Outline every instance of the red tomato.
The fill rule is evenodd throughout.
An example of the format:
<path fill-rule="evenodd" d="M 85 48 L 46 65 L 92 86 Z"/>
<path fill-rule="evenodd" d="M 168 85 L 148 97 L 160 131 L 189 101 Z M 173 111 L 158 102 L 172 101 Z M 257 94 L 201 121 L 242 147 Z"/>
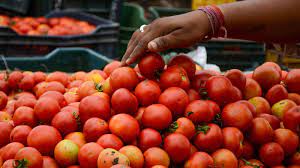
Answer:
<path fill-rule="evenodd" d="M 125 143 L 129 143 L 135 140 L 139 134 L 140 130 L 139 125 L 136 119 L 131 116 L 127 114 L 117 114 L 110 119 L 109 124 L 109 130 L 114 134 L 120 137 Z"/>
<path fill-rule="evenodd" d="M 80 123 L 80 121 L 79 117 L 78 112 L 73 112 L 64 111 L 57 113 L 53 118 L 51 124 L 51 125 L 59 131 L 62 135 L 66 135 L 77 130 Z"/>
<path fill-rule="evenodd" d="M 92 142 L 90 143 L 88 143 L 81 147 L 78 154 L 78 160 L 81 168 L 97 168 L 97 160 L 99 155 L 103 149 L 99 144 Z"/>
<path fill-rule="evenodd" d="M 229 97 L 230 95 L 230 100 L 228 101 L 233 102 L 234 102 L 242 100 L 243 96 L 242 93 L 237 87 L 233 86 L 231 89 L 230 93 Z"/>
<path fill-rule="evenodd" d="M 193 89 L 189 89 L 187 93 L 189 97 L 189 102 L 196 100 L 200 100 L 201 98 L 200 94 L 195 90 Z"/>
<path fill-rule="evenodd" d="M 250 141 L 255 144 L 264 144 L 273 140 L 273 130 L 269 123 L 266 119 L 262 118 L 254 118 L 252 122 L 252 126 L 250 127 L 249 132 Z"/>
<path fill-rule="evenodd" d="M 246 158 L 244 159 L 249 159 L 254 158 L 254 151 L 255 153 L 253 145 L 248 141 L 246 140 L 243 141 L 243 147 L 242 145 L 243 152 L 241 157 Z"/>
<path fill-rule="evenodd" d="M 37 101 L 35 106 L 34 109 L 35 117 L 36 115 L 37 119 L 45 123 L 50 123 L 54 116 L 60 111 L 60 107 L 58 102 L 54 99 L 49 97 L 43 97 L 45 98 L 41 98 Z"/>
<path fill-rule="evenodd" d="M 169 67 L 161 74 L 160 79 L 160 85 L 163 90 L 164 90 L 170 87 L 179 87 L 185 90 L 188 90 L 190 86 L 190 81 L 185 70 L 181 67 L 177 65 L 173 65 L 175 66 Z"/>
<path fill-rule="evenodd" d="M 20 81 L 18 84 L 18 88 L 24 90 L 28 91 L 32 90 L 35 84 L 35 81 L 33 75 L 24 75 L 24 76 Z"/>
<path fill-rule="evenodd" d="M 6 122 L 0 122 L 0 131 L 1 129 L 0 136 L 0 148 L 9 143 L 10 141 L 10 134 L 13 129 L 13 127 L 10 123 Z"/>
<path fill-rule="evenodd" d="M 262 90 L 260 86 L 256 81 L 251 78 L 247 78 L 246 81 L 246 85 L 244 90 L 243 91 L 244 99 L 248 100 L 249 99 L 254 97 L 258 97 L 262 96 Z"/>
<path fill-rule="evenodd" d="M 135 89 L 135 94 L 140 104 L 140 105 L 145 106 L 149 106 L 149 105 L 157 103 L 161 92 L 159 85 L 154 81 L 150 80 L 145 80 L 141 82 L 140 82 Z"/>
<path fill-rule="evenodd" d="M 138 67 L 140 71 L 141 75 L 149 79 L 155 79 L 159 78 L 160 73 L 162 72 L 165 66 L 165 63 L 163 59 L 159 54 L 155 53 L 146 53 L 139 62 L 138 65 Z"/>
<path fill-rule="evenodd" d="M 66 104 L 74 103 L 75 102 L 79 102 L 80 101 L 80 97 L 79 96 L 76 92 L 71 92 L 69 91 L 67 92 L 63 95 L 66 102 Z M 98 93 L 100 93 L 99 91 Z"/>
<path fill-rule="evenodd" d="M 194 143 L 199 150 L 201 151 L 205 151 L 210 153 L 215 151 L 221 147 L 223 143 L 223 137 L 221 129 L 218 125 L 212 123 L 207 125 L 201 126 L 197 128 L 198 132 L 198 133 L 194 139 Z"/>
<path fill-rule="evenodd" d="M 259 83 L 261 87 L 265 90 L 267 90 L 273 86 L 280 83 L 281 79 L 281 70 L 277 71 L 279 70 L 274 66 L 272 66 L 265 64 L 263 64 L 255 69 L 253 73 L 253 79 Z"/>
<path fill-rule="evenodd" d="M 170 109 L 172 113 L 174 118 L 177 118 L 183 115 L 186 107 L 187 106 L 189 102 L 189 98 L 186 92 L 182 89 L 178 87 L 169 87 L 171 88 L 167 88 L 159 97 L 159 103 L 164 105 Z"/>
<path fill-rule="evenodd" d="M 27 144 L 27 138 L 32 129 L 32 128 L 26 125 L 19 125 L 14 128 L 10 134 L 10 141 L 13 142 L 17 142 L 21 143 L 26 146 Z"/>
<path fill-rule="evenodd" d="M 10 159 L 14 159 L 16 154 L 17 154 L 20 149 L 24 148 L 24 145 L 18 142 L 14 142 L 7 144 L 7 145 L 2 148 L 1 147 L 0 157 L 5 161 Z"/>
<path fill-rule="evenodd" d="M 144 158 L 143 154 L 141 150 L 135 146 L 131 145 L 127 145 L 129 146 L 125 146 L 120 149 L 119 152 L 123 154 L 128 157 L 128 158 L 130 162 L 130 167 L 135 168 L 142 168 L 144 164 Z"/>
<path fill-rule="evenodd" d="M 222 129 L 223 139 L 223 146 L 224 148 L 229 150 L 233 152 L 237 157 L 240 157 L 242 155 L 243 149 L 243 143 L 242 145 L 244 138 L 243 133 L 238 129 L 234 127 L 227 127 Z"/>
<path fill-rule="evenodd" d="M 221 110 L 219 106 L 216 102 L 210 100 L 206 100 L 206 101 L 212 109 L 214 113 L 214 116 L 216 116 L 216 115 L 221 113 Z"/>
<path fill-rule="evenodd" d="M 220 149 L 216 151 L 211 155 L 214 161 L 215 166 L 227 168 L 227 167 L 230 168 L 238 168 L 238 161 L 234 154 L 229 150 L 225 149 Z"/>
<path fill-rule="evenodd" d="M 269 89 L 265 96 L 268 101 L 270 104 L 271 105 L 272 105 L 280 101 L 288 98 L 288 93 L 284 86 L 280 85 L 282 84 L 279 84 L 275 85 Z"/>
<path fill-rule="evenodd" d="M 249 110 L 251 111 L 253 117 L 254 119 L 257 115 L 256 109 L 257 110 L 255 106 L 248 101 L 246 100 L 241 100 L 236 103 L 240 103 L 246 105 Z"/>
<path fill-rule="evenodd" d="M 153 128 L 158 130 L 162 130 L 166 128 L 171 124 L 172 120 L 172 114 L 170 110 L 165 106 L 161 104 L 154 104 L 149 106 L 145 109 L 145 110 L 142 116 L 142 123 L 144 127 L 146 127 Z"/>
<path fill-rule="evenodd" d="M 151 147 L 153 148 L 150 148 L 144 152 L 145 164 L 145 168 L 151 168 L 151 167 L 156 165 L 160 165 L 164 166 L 169 167 L 170 163 L 170 159 L 168 155 L 165 151 L 160 148 L 156 147 Z"/>
<path fill-rule="evenodd" d="M 300 152 L 298 151 L 296 152 L 290 157 L 288 161 L 289 161 L 290 164 L 293 164 L 300 165 Z"/>
<path fill-rule="evenodd" d="M 4 112 L 0 111 L 0 122 L 3 122 L 1 121 L 6 122 L 10 122 L 12 119 L 11 115 L 6 112 Z"/>
<path fill-rule="evenodd" d="M 230 70 L 225 73 L 225 77 L 227 77 L 231 82 L 234 86 L 241 90 L 243 90 L 245 88 L 246 82 L 246 77 L 243 73 L 243 72 L 237 69 L 232 69 Z"/>
<path fill-rule="evenodd" d="M 28 146 L 36 148 L 40 152 L 44 155 L 49 155 L 53 154 L 54 149 L 57 143 L 63 139 L 58 131 L 58 130 L 53 127 L 45 125 L 41 125 L 32 129 L 32 130 L 29 134 L 27 140 Z"/>
<path fill-rule="evenodd" d="M 18 83 L 22 80 L 23 76 L 23 75 L 24 74 L 19 71 L 13 71 L 13 72 L 9 74 L 8 79 L 8 84 L 11 89 L 17 89 L 18 85 Z"/>
<path fill-rule="evenodd" d="M 284 113 L 283 120 L 284 127 L 298 133 L 300 132 L 299 128 L 300 124 L 300 106 L 295 106 L 297 107 L 294 107 L 290 109 L 286 112 Z"/>
<path fill-rule="evenodd" d="M 232 88 L 233 86 L 230 81 L 230 80 L 223 76 L 214 76 L 210 78 L 209 78 L 206 83 L 206 88 L 209 98 L 217 103 L 218 105 L 223 106 L 231 102 L 230 96 L 227 95 L 231 95 Z"/>
<path fill-rule="evenodd" d="M 138 138 L 138 146 L 142 151 L 146 151 L 148 149 L 152 147 L 159 147 L 162 143 L 162 138 L 159 132 L 155 130 L 150 128 L 146 128 L 141 131 Z"/>
<path fill-rule="evenodd" d="M 20 98 L 16 100 L 15 105 L 15 109 L 17 109 L 22 106 L 26 106 L 32 108 L 34 108 L 35 105 L 37 100 L 35 98 L 27 97 L 26 96 L 21 98 Z"/>
<path fill-rule="evenodd" d="M 35 83 L 37 84 L 46 80 L 47 75 L 43 72 L 37 71 L 38 72 L 34 72 L 33 75 Z"/>
<path fill-rule="evenodd" d="M 69 82 L 69 77 L 67 73 L 56 71 L 57 72 L 53 72 L 48 75 L 46 79 L 46 82 L 50 82 L 55 81 L 62 83 L 66 88 Z"/>
<path fill-rule="evenodd" d="M 164 149 L 169 155 L 171 159 L 172 160 L 176 163 L 180 163 L 184 161 L 189 158 L 190 152 L 190 143 L 188 139 L 183 135 L 178 133 L 173 133 L 169 135 L 164 139 Z"/>
<path fill-rule="evenodd" d="M 61 112 L 65 112 L 64 111 L 72 113 L 74 112 L 77 113 L 79 112 L 79 108 L 77 107 L 73 107 L 75 106 L 67 105 L 69 106 L 65 106 L 65 107 L 61 109 Z"/>
<path fill-rule="evenodd" d="M 91 118 L 86 121 L 83 128 L 83 132 L 86 140 L 89 142 L 94 142 L 98 140 L 102 135 L 109 133 L 109 129 L 108 124 L 106 121 L 99 118 L 94 118 L 96 117 L 92 118 Z"/>
<path fill-rule="evenodd" d="M 2 167 L 0 168 L 15 168 L 16 160 L 12 159 L 11 159 L 9 160 L 8 160 L 4 162 L 3 163 Z"/>
<path fill-rule="evenodd" d="M 46 97 L 48 97 L 56 100 L 59 104 L 61 108 L 67 105 L 67 103 L 62 93 L 55 91 L 48 91 L 46 92 L 39 97 L 40 99 Z"/>
<path fill-rule="evenodd" d="M 116 69 L 111 73 L 110 78 L 110 84 L 112 88 L 114 91 L 120 88 L 125 88 L 129 90 L 133 90 L 139 82 L 138 77 L 136 73 L 132 68 L 128 67 L 121 67 Z"/>
<path fill-rule="evenodd" d="M 300 95 L 296 93 L 289 93 L 288 95 L 288 99 L 292 100 L 293 101 L 298 105 L 300 105 Z"/>
<path fill-rule="evenodd" d="M 16 110 L 13 116 L 14 125 L 27 125 L 31 127 L 35 127 L 37 124 L 37 120 L 35 116 L 34 111 L 33 109 L 29 107 L 22 106 L 17 109 Z"/>
<path fill-rule="evenodd" d="M 119 88 L 121 89 L 116 90 L 113 94 L 111 98 L 111 103 L 112 107 L 114 110 L 116 114 L 124 113 L 128 114 L 132 114 L 133 115 L 137 112 L 138 108 L 138 102 L 136 97 L 128 90 L 124 88 Z"/>
<path fill-rule="evenodd" d="M 78 156 L 79 148 L 75 143 L 70 140 L 62 140 L 56 145 L 54 151 L 54 155 L 55 159 L 57 162 L 61 167 L 65 167 L 76 164 L 78 160 Z"/>
<path fill-rule="evenodd" d="M 116 164 L 118 165 L 114 165 L 110 168 L 132 168 L 128 166 L 123 164 Z"/>
<path fill-rule="evenodd" d="M 169 126 L 168 131 L 168 132 L 173 133 L 179 133 L 185 136 L 189 139 L 190 139 L 194 136 L 196 132 L 195 131 L 195 126 L 192 121 L 187 118 L 183 117 L 182 117 L 180 118 L 179 118 Z"/>
<path fill-rule="evenodd" d="M 254 106 L 256 110 L 256 115 L 265 114 L 271 114 L 271 108 L 269 103 L 265 98 L 261 97 L 254 97 L 248 100 L 253 106 L 254 104 Z"/>
<path fill-rule="evenodd" d="M 77 91 L 77 93 L 81 99 L 82 99 L 93 94 L 98 92 L 97 87 L 93 81 L 87 81 L 83 83 L 79 86 L 79 87 Z"/>
<path fill-rule="evenodd" d="M 219 75 L 214 72 L 209 70 L 201 70 L 196 72 L 194 77 L 192 78 L 191 83 L 192 88 L 201 93 L 200 94 L 200 95 L 204 92 L 207 80 L 211 77 L 214 76 Z"/>
<path fill-rule="evenodd" d="M 200 100 L 196 100 L 191 102 L 186 106 L 186 107 L 184 115 L 186 117 L 195 123 L 195 124 L 199 124 L 203 122 L 209 122 L 213 120 L 215 115 L 214 110 L 213 112 L 212 106 L 211 106 L 206 102 L 208 101 Z"/>
<path fill-rule="evenodd" d="M 112 61 L 112 62 L 106 65 L 103 70 L 109 77 L 110 75 L 113 71 L 121 66 L 121 62 L 119 61 Z"/>
<path fill-rule="evenodd" d="M 214 162 L 211 156 L 208 154 L 204 152 L 198 152 L 194 153 L 186 162 L 185 161 L 184 168 L 205 168 L 210 167 L 214 165 Z"/>
<path fill-rule="evenodd" d="M 25 147 L 18 151 L 15 157 L 15 161 L 16 160 L 22 161 L 21 162 L 24 167 L 33 168 L 38 168 L 43 166 L 43 158 L 40 152 L 34 148 L 30 147 Z M 25 158 L 27 160 L 24 162 Z M 20 166 L 20 161 L 19 164 L 18 166 Z"/>
<path fill-rule="evenodd" d="M 192 79 L 195 75 L 196 69 L 196 65 L 193 60 L 189 57 L 185 55 L 181 54 L 179 55 L 178 55 L 170 59 L 169 64 L 168 62 L 168 67 L 170 67 L 176 65 L 177 65 L 185 69 L 185 71 L 186 71 L 189 78 L 190 79 Z"/>
<path fill-rule="evenodd" d="M 7 81 L 1 80 L 0 81 L 0 91 L 2 91 L 7 94 L 8 94 L 10 89 L 9 90 L 9 85 Z"/>
<path fill-rule="evenodd" d="M 118 150 L 122 148 L 123 147 L 123 143 L 120 138 L 119 139 L 116 135 L 112 134 L 106 134 L 102 135 L 97 141 L 97 145 L 98 144 L 104 148 L 104 149 L 108 148 L 112 148 L 116 150 Z"/>
<path fill-rule="evenodd" d="M 274 130 L 278 129 L 280 126 L 280 121 L 281 123 L 280 119 L 273 115 L 267 114 L 261 114 L 256 117 L 258 117 L 266 119 L 269 123 L 273 129 Z"/>
<path fill-rule="evenodd" d="M 259 150 L 259 156 L 262 161 L 263 162 L 268 166 L 273 166 L 280 165 L 284 159 L 284 151 L 280 145 L 278 143 L 270 142 L 271 143 L 267 143 L 261 146 Z"/>
<path fill-rule="evenodd" d="M 57 91 L 63 94 L 64 92 L 65 94 L 65 87 L 63 86 L 64 85 L 58 82 L 54 81 L 52 82 L 42 82 L 37 85 L 36 86 L 35 92 L 37 97 L 41 96 L 41 95 L 47 91 Z"/>
<path fill-rule="evenodd" d="M 247 130 L 251 125 L 253 118 L 252 114 L 248 107 L 246 105 L 239 103 L 232 103 L 227 105 L 226 105 L 223 110 L 221 115 L 222 117 L 223 122 L 225 126 L 229 126 L 236 127 L 243 131 Z"/>
<path fill-rule="evenodd" d="M 79 87 L 84 83 L 83 80 L 75 80 L 71 82 L 70 82 L 67 87 L 69 89 L 74 88 L 78 88 Z"/>
<path fill-rule="evenodd" d="M 67 139 L 72 141 L 73 142 L 80 148 L 85 144 L 86 144 L 86 141 L 83 133 L 81 132 L 73 132 L 71 133 L 67 135 L 66 135 L 64 139 Z"/>
<path fill-rule="evenodd" d="M 284 82 L 286 84 L 287 88 L 290 93 L 296 93 L 300 94 L 299 84 L 300 82 L 299 77 L 300 79 L 300 70 L 298 69 L 294 69 L 290 71 L 289 71 Z"/>
<path fill-rule="evenodd" d="M 274 131 L 274 142 L 278 143 L 283 149 L 286 156 L 291 155 L 295 153 L 299 144 L 299 138 L 297 134 L 288 129 L 279 128 Z"/>
<path fill-rule="evenodd" d="M 8 97 L 7 96 L 4 92 L 0 91 L 0 110 L 4 109 L 6 106 L 8 101 Z"/>
<path fill-rule="evenodd" d="M 59 168 L 59 167 L 55 160 L 52 158 L 48 156 L 43 156 L 43 168 Z"/>
<path fill-rule="evenodd" d="M 98 96 L 88 96 L 81 100 L 79 107 L 79 113 L 82 124 L 83 124 L 90 118 L 94 117 L 98 117 L 102 119 L 107 120 L 109 119 L 111 115 L 110 110 L 110 105 L 105 99 L 101 98 Z"/>

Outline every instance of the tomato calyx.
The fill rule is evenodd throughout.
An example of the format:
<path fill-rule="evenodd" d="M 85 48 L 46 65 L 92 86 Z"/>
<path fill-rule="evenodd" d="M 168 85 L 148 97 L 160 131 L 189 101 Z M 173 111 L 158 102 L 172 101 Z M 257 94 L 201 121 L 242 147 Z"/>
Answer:
<path fill-rule="evenodd" d="M 176 121 L 172 123 L 167 130 L 167 132 L 172 133 L 173 133 L 177 130 L 179 126 L 177 121 Z"/>
<path fill-rule="evenodd" d="M 193 114 L 195 112 L 189 111 L 187 114 L 187 116 L 189 116 Z"/>
<path fill-rule="evenodd" d="M 197 134 L 201 133 L 208 134 L 206 133 L 210 130 L 210 126 L 206 125 L 198 125 L 196 126 Z"/>
<path fill-rule="evenodd" d="M 202 99 L 203 98 L 204 100 L 208 100 L 211 98 L 208 97 L 208 93 L 206 89 L 207 88 L 200 88 L 199 91 L 199 93 Z"/>
<path fill-rule="evenodd" d="M 112 164 L 114 165 L 118 164 L 119 160 L 119 158 L 117 157 L 113 160 Z"/>
<path fill-rule="evenodd" d="M 221 114 L 219 113 L 217 114 L 216 115 L 213 121 L 212 122 L 220 126 L 221 128 L 223 126 L 222 121 Z"/>
<path fill-rule="evenodd" d="M 95 85 L 95 89 L 99 92 L 103 92 L 102 84 L 98 83 L 94 83 Z"/>
<path fill-rule="evenodd" d="M 16 168 L 27 168 L 28 160 L 24 158 L 25 159 L 17 160 L 13 163 L 15 165 L 12 165 Z"/>
<path fill-rule="evenodd" d="M 78 128 L 81 128 L 81 124 L 80 117 L 75 111 L 73 112 L 72 113 L 72 114 L 74 117 L 76 121 Z"/>
<path fill-rule="evenodd" d="M 259 168 L 263 165 L 256 165 L 244 159 L 241 160 L 244 161 L 246 166 L 250 166 L 254 168 Z"/>
<path fill-rule="evenodd" d="M 159 79 L 163 71 L 161 70 L 156 70 L 154 73 L 155 78 L 158 79 Z"/>

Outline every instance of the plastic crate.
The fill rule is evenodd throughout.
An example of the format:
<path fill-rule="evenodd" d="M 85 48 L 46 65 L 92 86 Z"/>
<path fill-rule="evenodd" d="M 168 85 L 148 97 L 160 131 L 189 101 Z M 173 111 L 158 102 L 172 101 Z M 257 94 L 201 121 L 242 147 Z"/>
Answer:
<path fill-rule="evenodd" d="M 87 21 L 97 26 L 95 31 L 89 34 L 70 36 L 36 36 L 18 35 L 14 32 L 10 33 L 1 33 L 1 32 L 10 28 L 0 28 L 0 54 L 7 56 L 36 56 L 43 55 L 47 54 L 56 48 L 63 47 L 84 47 L 93 49 L 108 56 L 112 58 L 118 57 L 117 52 L 118 46 L 119 24 L 89 14 L 73 12 L 62 11 L 60 12 L 53 12 L 46 16 L 49 17 L 61 17 L 65 16 L 75 18 L 81 20 Z"/>
<path fill-rule="evenodd" d="M 12 13 L 21 14 L 27 14 L 30 4 L 31 0 L 1 0 L 0 3 L 0 11 L 4 10 Z"/>
<path fill-rule="evenodd" d="M 30 7 L 29 15 L 32 16 L 38 17 L 39 16 L 43 16 L 49 13 L 55 9 L 55 4 L 56 0 L 30 0 L 32 1 Z"/>
<path fill-rule="evenodd" d="M 43 71 L 47 72 L 60 71 L 68 72 L 85 71 L 89 71 L 95 69 L 102 69 L 107 64 L 111 61 L 110 59 L 89 49 L 79 48 L 59 48 L 45 56 L 35 57 L 6 57 L 5 59 L 10 70 L 18 69 L 22 70 L 31 71 Z M 0 64 L 0 70 L 5 70 L 5 64 L 1 59 Z"/>
<path fill-rule="evenodd" d="M 191 9 L 185 8 L 173 8 L 165 7 L 151 6 L 153 7 L 149 7 L 150 16 L 151 20 L 157 19 L 157 18 L 170 16 L 177 15 L 189 12 L 191 11 Z"/>

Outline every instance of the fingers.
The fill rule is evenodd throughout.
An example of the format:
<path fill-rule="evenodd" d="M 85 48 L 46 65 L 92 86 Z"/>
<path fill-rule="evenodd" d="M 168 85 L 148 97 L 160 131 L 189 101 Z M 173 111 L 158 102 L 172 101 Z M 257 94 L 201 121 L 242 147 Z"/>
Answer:
<path fill-rule="evenodd" d="M 127 49 L 121 61 L 121 66 L 125 66 L 126 64 L 126 60 L 127 60 L 134 49 L 138 42 L 137 38 L 140 33 L 139 30 L 136 30 L 129 42 L 127 46 Z"/>
<path fill-rule="evenodd" d="M 174 34 L 175 33 L 172 33 L 165 36 L 159 37 L 149 42 L 148 47 L 149 51 L 154 52 L 160 52 L 171 48 L 175 48 L 179 46 L 180 46 L 180 42 Z"/>

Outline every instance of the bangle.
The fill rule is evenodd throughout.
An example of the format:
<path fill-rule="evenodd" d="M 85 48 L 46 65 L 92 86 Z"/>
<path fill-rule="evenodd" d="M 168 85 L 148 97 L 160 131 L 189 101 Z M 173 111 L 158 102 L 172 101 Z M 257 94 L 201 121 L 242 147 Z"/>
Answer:
<path fill-rule="evenodd" d="M 215 5 L 209 5 L 211 6 L 201 7 L 197 10 L 203 11 L 207 16 L 211 27 L 212 32 L 208 35 L 207 34 L 206 39 L 210 39 L 213 37 L 227 37 L 227 31 L 225 27 L 225 21 L 224 16 L 220 8 Z"/>

